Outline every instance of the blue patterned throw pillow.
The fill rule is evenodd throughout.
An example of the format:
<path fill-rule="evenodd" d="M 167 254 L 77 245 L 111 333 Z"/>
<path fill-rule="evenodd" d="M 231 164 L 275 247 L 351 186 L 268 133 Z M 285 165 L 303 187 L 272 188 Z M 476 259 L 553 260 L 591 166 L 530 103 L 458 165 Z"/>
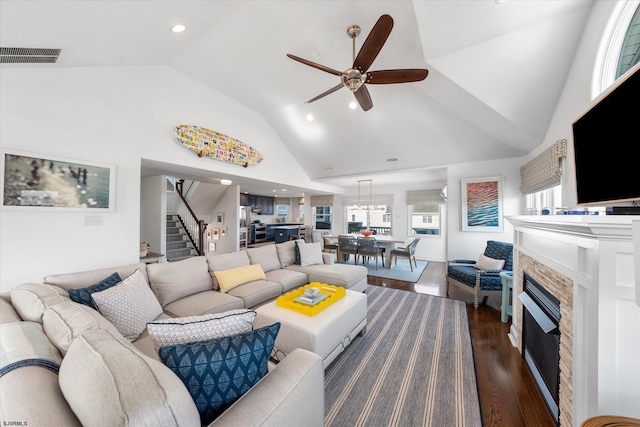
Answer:
<path fill-rule="evenodd" d="M 295 245 L 295 259 L 294 264 L 299 265 L 301 265 L 301 258 L 299 246 L 297 241 L 294 241 Z"/>
<path fill-rule="evenodd" d="M 280 322 L 275 324 L 234 336 L 192 343 L 160 347 L 159 355 L 164 364 L 172 370 L 184 383 L 197 406 L 203 425 L 207 425 L 211 422 L 259 381 L 268 371 L 268 360 L 280 328 Z"/>
<path fill-rule="evenodd" d="M 96 310 L 98 310 L 94 303 L 91 294 L 96 292 L 100 292 L 116 285 L 122 281 L 120 275 L 116 272 L 100 282 L 87 288 L 73 289 L 69 289 L 67 292 L 70 298 L 74 301 L 88 306 Z"/>

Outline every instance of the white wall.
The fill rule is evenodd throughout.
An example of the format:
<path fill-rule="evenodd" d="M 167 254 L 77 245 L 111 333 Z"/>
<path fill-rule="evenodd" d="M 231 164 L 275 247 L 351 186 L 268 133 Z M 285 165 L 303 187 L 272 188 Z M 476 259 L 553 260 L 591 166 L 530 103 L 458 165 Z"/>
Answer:
<path fill-rule="evenodd" d="M 211 240 L 216 243 L 216 254 L 227 253 L 239 250 L 239 186 L 228 186 L 220 199 L 217 205 L 211 213 L 212 220 L 208 226 L 221 229 L 226 226 L 227 234 L 224 238 L 220 235 L 219 240 Z M 215 223 L 216 213 L 223 213 L 224 222 L 222 225 Z M 208 252 L 208 246 L 205 251 Z"/>
<path fill-rule="evenodd" d="M 448 238 L 447 259 L 477 259 L 484 249 L 488 240 L 494 240 L 508 242 L 513 242 L 513 227 L 508 221 L 504 221 L 503 232 L 480 232 L 462 231 L 461 208 L 461 179 L 485 177 L 502 176 L 504 180 L 503 185 L 503 212 L 505 216 L 522 214 L 524 200 L 519 190 L 520 184 L 520 167 L 525 163 L 523 158 L 513 158 L 511 159 L 450 165 L 448 169 L 447 187 L 448 191 L 448 209 L 447 224 Z"/>
<path fill-rule="evenodd" d="M 153 252 L 166 254 L 166 223 L 167 205 L 166 176 L 153 176 L 141 180 L 140 209 L 140 241 L 146 241 Z"/>
<path fill-rule="evenodd" d="M 543 144 L 527 155 L 525 163 L 533 158 L 556 141 L 562 139 L 567 139 L 568 154 L 563 172 L 563 207 L 575 207 L 577 203 L 572 130 L 572 123 L 585 112 L 592 102 L 591 87 L 597 53 L 604 30 L 613 9 L 618 1 L 596 1 L 592 9 L 579 46 L 575 53 L 574 60 L 545 137 Z"/>
<path fill-rule="evenodd" d="M 132 66 L 99 68 L 2 68 L 0 82 L 0 138 L 3 147 L 47 155 L 116 165 L 115 212 L 102 214 L 103 226 L 83 226 L 83 213 L 72 212 L 2 211 L 0 225 L 0 291 L 5 291 L 24 282 L 40 282 L 45 275 L 93 269 L 137 262 L 139 258 L 141 177 L 141 158 L 236 176 L 241 176 L 279 183 L 296 182 L 300 186 L 328 192 L 336 191 L 335 187 L 312 183 L 262 116 L 238 103 L 167 67 Z M 199 157 L 178 144 L 172 133 L 173 127 L 180 124 L 193 124 L 214 129 L 233 136 L 253 146 L 266 158 L 261 164 L 247 168 Z"/>

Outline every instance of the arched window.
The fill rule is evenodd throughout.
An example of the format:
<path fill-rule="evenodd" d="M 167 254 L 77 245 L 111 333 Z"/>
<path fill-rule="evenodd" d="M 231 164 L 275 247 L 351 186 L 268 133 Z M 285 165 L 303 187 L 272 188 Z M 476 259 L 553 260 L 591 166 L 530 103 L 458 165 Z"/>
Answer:
<path fill-rule="evenodd" d="M 596 98 L 618 79 L 621 75 L 638 62 L 640 54 L 640 0 L 631 0 L 617 3 L 613 10 L 604 32 L 597 55 L 592 86 L 592 99 Z"/>

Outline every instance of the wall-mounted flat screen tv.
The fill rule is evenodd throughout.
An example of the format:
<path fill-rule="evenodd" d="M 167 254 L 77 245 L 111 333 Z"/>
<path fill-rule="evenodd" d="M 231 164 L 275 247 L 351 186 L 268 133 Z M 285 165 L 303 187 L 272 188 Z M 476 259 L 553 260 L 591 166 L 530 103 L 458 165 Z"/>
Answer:
<path fill-rule="evenodd" d="M 573 137 L 577 195 L 578 205 L 597 205 L 602 206 L 640 200 L 640 158 L 637 153 L 640 146 L 640 62 L 622 76 L 616 83 L 595 100 L 587 111 L 573 123 Z"/>

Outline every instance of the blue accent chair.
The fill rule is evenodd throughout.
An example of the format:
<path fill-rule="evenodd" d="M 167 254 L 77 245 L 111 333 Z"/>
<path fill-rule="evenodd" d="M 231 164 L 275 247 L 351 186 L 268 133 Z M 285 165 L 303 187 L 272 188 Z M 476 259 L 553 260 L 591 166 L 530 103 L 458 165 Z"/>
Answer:
<path fill-rule="evenodd" d="M 485 304 L 488 296 L 501 296 L 502 292 L 502 281 L 500 275 L 501 272 L 512 271 L 513 267 L 513 244 L 509 243 L 489 240 L 485 249 L 484 255 L 494 259 L 505 260 L 505 264 L 502 270 L 480 270 L 472 266 L 477 262 L 474 260 L 452 260 L 447 262 L 447 286 L 446 293 L 448 298 L 450 285 L 453 285 L 474 294 L 474 308 L 478 309 L 480 297 L 484 297 L 482 303 Z"/>

